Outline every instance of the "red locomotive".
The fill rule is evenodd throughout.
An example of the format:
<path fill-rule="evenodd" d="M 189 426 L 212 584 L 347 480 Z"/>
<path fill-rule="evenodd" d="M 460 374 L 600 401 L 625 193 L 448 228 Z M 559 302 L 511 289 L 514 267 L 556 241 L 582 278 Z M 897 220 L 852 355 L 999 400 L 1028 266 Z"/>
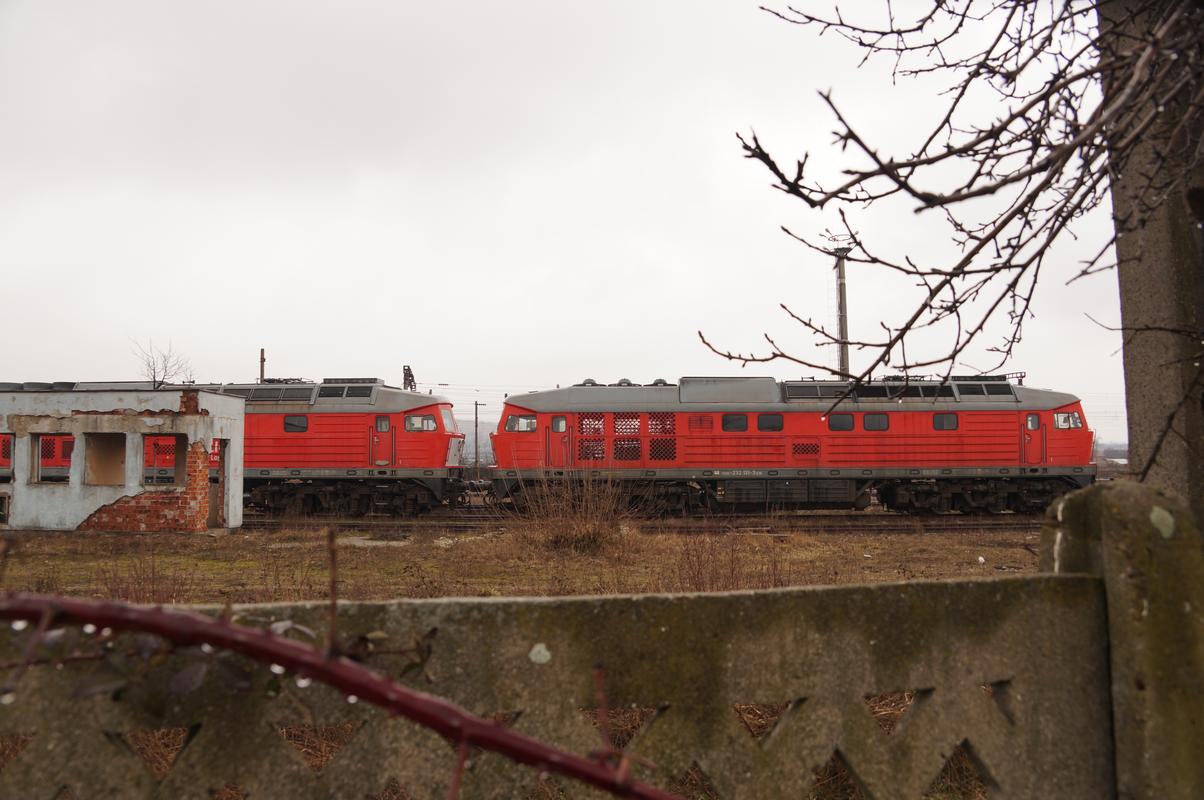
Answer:
<path fill-rule="evenodd" d="M 258 384 L 196 385 L 203 389 L 243 397 L 246 402 L 244 441 L 244 485 L 249 506 L 269 511 L 414 514 L 426 511 L 459 494 L 460 456 L 464 441 L 445 398 L 390 387 L 378 379 L 325 379 L 321 384 L 298 381 Z M 74 443 L 71 436 L 44 436 L 40 438 L 39 481 L 66 481 Z M 147 435 L 144 444 L 144 481 L 164 484 L 174 479 L 174 439 Z M 11 471 L 12 436 L 0 437 L 0 481 Z M 137 384 L 84 384 L 61 385 L 54 388 L 138 388 Z"/>
<path fill-rule="evenodd" d="M 492 441 L 497 463 L 493 489 L 499 498 L 515 497 L 549 479 L 571 478 L 618 481 L 634 503 L 657 510 L 746 510 L 772 508 L 865 508 L 875 495 L 890 510 L 918 513 L 1040 511 L 1059 495 L 1094 481 L 1093 433 L 1087 428 L 1079 399 L 1069 394 L 1026 387 L 1003 376 L 956 377 L 947 382 L 887 379 L 852 387 L 846 382 L 811 380 L 778 382 L 771 378 L 682 378 L 678 385 L 659 380 L 645 387 L 625 381 L 607 386 L 589 380 L 570 388 L 510 396 Z"/>

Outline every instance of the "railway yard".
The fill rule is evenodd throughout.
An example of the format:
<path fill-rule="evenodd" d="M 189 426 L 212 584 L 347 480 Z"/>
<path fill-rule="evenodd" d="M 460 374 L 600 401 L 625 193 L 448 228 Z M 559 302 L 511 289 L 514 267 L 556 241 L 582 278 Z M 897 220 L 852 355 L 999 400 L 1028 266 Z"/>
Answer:
<path fill-rule="evenodd" d="M 650 519 L 618 516 L 587 521 L 594 536 L 589 547 L 576 547 L 559 536 L 563 529 L 581 525 L 582 520 L 511 516 L 477 510 L 459 514 L 442 512 L 415 519 L 317 517 L 294 519 L 249 516 L 241 532 L 229 534 L 106 534 L 40 533 L 16 537 L 6 565 L 5 588 L 130 600 L 147 603 L 189 602 L 198 603 L 317 600 L 329 597 L 329 531 L 338 543 L 338 593 L 344 600 L 401 597 L 548 595 L 712 591 L 998 575 L 1036 571 L 1040 518 L 1022 515 L 913 517 L 881 512 L 819 512 Z"/>

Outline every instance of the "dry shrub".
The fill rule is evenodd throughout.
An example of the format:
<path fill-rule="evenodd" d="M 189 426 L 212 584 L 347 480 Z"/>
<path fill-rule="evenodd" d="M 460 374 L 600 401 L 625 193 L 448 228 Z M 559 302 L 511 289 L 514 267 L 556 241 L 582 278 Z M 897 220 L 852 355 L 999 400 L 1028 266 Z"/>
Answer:
<path fill-rule="evenodd" d="M 100 566 L 96 571 L 93 581 L 99 594 L 104 597 L 140 604 L 168 604 L 189 602 L 196 592 L 195 573 L 187 569 L 174 569 L 159 562 L 152 548 L 124 561 Z"/>
<path fill-rule="evenodd" d="M 580 481 L 566 480 L 545 480 L 525 490 L 513 521 L 517 534 L 524 542 L 546 550 L 583 555 L 597 555 L 615 547 L 633 527 L 633 516 L 624 493 L 617 484 L 609 481 Z"/>
<path fill-rule="evenodd" d="M 736 537 L 705 535 L 679 537 L 680 546 L 665 588 L 672 591 L 693 592 L 707 592 L 779 588 L 793 584 L 787 567 L 780 558 L 777 547 L 771 542 L 764 544 L 741 543 Z"/>

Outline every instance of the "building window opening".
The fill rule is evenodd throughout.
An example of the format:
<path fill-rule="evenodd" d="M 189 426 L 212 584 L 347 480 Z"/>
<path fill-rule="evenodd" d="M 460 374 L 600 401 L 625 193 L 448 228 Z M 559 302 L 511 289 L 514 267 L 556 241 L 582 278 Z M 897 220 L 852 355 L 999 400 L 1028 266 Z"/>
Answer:
<path fill-rule="evenodd" d="M 188 449 L 188 441 L 185 435 L 148 435 L 143 437 L 143 485 L 182 485 L 186 482 Z"/>
<path fill-rule="evenodd" d="M 85 474 L 84 482 L 89 485 L 105 485 L 120 486 L 125 484 L 126 447 L 125 434 L 117 433 L 84 433 Z"/>
<path fill-rule="evenodd" d="M 66 483 L 69 479 L 70 456 L 64 461 L 62 450 L 64 441 L 73 441 L 73 437 L 51 434 L 34 434 L 30 436 L 31 462 L 30 483 Z"/>

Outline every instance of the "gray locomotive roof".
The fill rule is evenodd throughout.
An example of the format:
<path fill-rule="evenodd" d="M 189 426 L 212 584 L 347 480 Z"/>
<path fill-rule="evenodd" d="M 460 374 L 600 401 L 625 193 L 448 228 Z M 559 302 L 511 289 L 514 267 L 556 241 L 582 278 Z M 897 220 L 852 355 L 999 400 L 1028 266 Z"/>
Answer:
<path fill-rule="evenodd" d="M 766 377 L 706 378 L 685 377 L 677 385 L 579 385 L 566 388 L 510 395 L 506 401 L 511 405 L 538 412 L 627 410 L 634 411 L 778 411 L 793 410 L 826 411 L 848 387 L 848 383 L 819 381 L 779 381 Z M 1071 394 L 1029 387 L 989 378 L 950 381 L 953 397 L 916 397 L 848 398 L 839 404 L 842 411 L 927 410 L 982 410 L 1019 409 L 1048 410 L 1076 402 L 1078 398 Z M 891 395 L 899 393 L 906 387 L 931 387 L 934 395 L 941 383 L 937 381 L 913 381 L 907 382 L 870 381 L 865 386 L 886 388 Z M 1011 387 L 1008 396 L 962 395 L 963 387 L 987 384 Z M 795 387 L 818 387 L 831 395 L 826 397 L 787 399 Z"/>
<path fill-rule="evenodd" d="M 450 402 L 443 397 L 404 390 L 373 379 L 328 380 L 321 383 L 298 381 L 275 383 L 215 384 L 167 384 L 160 388 L 171 390 L 190 389 L 244 397 L 246 413 L 311 413 L 315 411 L 330 412 L 397 413 L 424 406 Z M 153 387 L 149 381 L 112 382 L 0 383 L 0 389 L 7 391 L 148 391 Z"/>

